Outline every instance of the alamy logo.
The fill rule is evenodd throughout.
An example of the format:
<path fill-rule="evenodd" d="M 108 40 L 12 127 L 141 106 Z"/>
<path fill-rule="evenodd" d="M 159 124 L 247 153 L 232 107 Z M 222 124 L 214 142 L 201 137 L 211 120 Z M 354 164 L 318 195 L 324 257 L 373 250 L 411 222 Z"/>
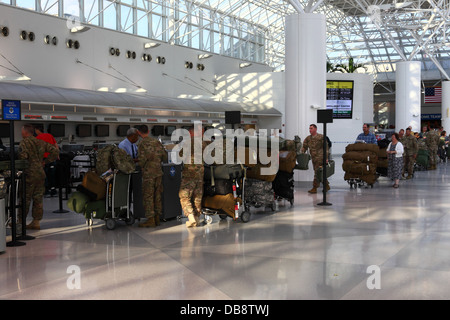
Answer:
<path fill-rule="evenodd" d="M 174 163 L 179 164 L 205 164 L 209 165 L 228 164 L 262 164 L 261 175 L 273 175 L 278 171 L 279 163 L 279 137 L 266 137 L 267 130 L 259 130 L 260 136 L 254 136 L 255 131 L 252 128 L 244 132 L 242 129 L 235 130 L 227 129 L 224 136 L 219 129 L 211 129 L 207 130 L 203 133 L 201 127 L 195 127 L 193 132 L 183 129 L 176 129 L 172 134 L 171 138 L 173 142 L 181 142 L 175 146 L 172 150 L 176 155 Z M 203 150 L 203 142 L 209 143 Z"/>
<path fill-rule="evenodd" d="M 371 290 L 376 289 L 381 289 L 381 271 L 379 266 L 375 265 L 372 265 L 367 268 L 366 273 L 371 274 L 368 278 L 366 282 L 366 284 L 367 288 Z"/>
<path fill-rule="evenodd" d="M 81 289 L 81 270 L 79 266 L 75 265 L 70 265 L 67 269 L 67 273 L 70 274 L 66 282 L 67 288 L 71 290 L 77 289 Z"/>

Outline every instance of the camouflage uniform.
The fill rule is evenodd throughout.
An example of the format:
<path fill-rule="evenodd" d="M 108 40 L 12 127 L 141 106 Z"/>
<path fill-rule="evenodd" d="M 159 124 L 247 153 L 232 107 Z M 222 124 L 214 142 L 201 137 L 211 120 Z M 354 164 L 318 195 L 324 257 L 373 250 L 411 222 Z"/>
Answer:
<path fill-rule="evenodd" d="M 185 163 L 183 167 L 182 176 L 179 192 L 180 203 L 184 214 L 187 217 L 193 217 L 196 221 L 188 221 L 186 226 L 193 226 L 198 224 L 198 219 L 201 213 L 203 192 L 204 176 L 204 167 L 203 160 L 201 164 L 194 164 L 194 143 L 192 138 L 191 143 L 191 156 L 190 163 Z M 202 140 L 202 156 L 207 143 Z M 183 154 L 182 150 L 179 155 L 182 156 Z"/>
<path fill-rule="evenodd" d="M 32 208 L 32 214 L 33 220 L 40 221 L 43 216 L 43 198 L 45 190 L 45 177 L 44 164 L 50 163 L 56 160 L 59 154 L 58 149 L 53 145 L 42 140 L 39 140 L 32 136 L 28 136 L 21 141 L 19 147 L 19 151 L 18 158 L 24 160 L 28 160 L 28 168 L 25 170 L 26 180 L 25 216 L 27 217 L 31 201 L 33 201 Z M 44 153 L 49 152 L 48 156 L 44 160 Z M 20 212 L 20 217 L 23 215 Z"/>
<path fill-rule="evenodd" d="M 146 218 L 155 220 L 156 224 L 159 224 L 159 217 L 162 212 L 162 206 L 161 195 L 163 191 L 162 184 L 162 179 L 163 173 L 161 163 L 167 161 L 167 154 L 162 144 L 157 139 L 147 136 L 138 144 L 138 163 L 142 170 L 143 203 Z"/>
<path fill-rule="evenodd" d="M 404 173 L 408 173 L 408 177 L 411 178 L 414 171 L 414 167 L 415 159 L 417 155 L 419 148 L 417 140 L 411 133 L 409 136 L 404 136 L 401 142 L 403 144 L 404 148 Z"/>
<path fill-rule="evenodd" d="M 439 136 L 437 132 L 433 130 L 426 132 L 424 135 L 425 142 L 430 154 L 429 153 L 430 167 L 431 171 L 436 169 L 436 160 L 438 148 L 439 140 Z"/>
<path fill-rule="evenodd" d="M 321 185 L 317 177 L 317 173 L 320 166 L 321 167 L 323 163 L 323 150 L 324 136 L 321 134 L 317 134 L 314 136 L 310 135 L 306 137 L 303 143 L 302 151 L 307 152 L 305 151 L 309 149 L 313 166 L 314 172 L 313 190 L 318 188 Z M 328 190 L 330 186 L 327 179 L 324 184 Z M 327 158 L 328 160 L 328 145 L 326 145 Z"/>

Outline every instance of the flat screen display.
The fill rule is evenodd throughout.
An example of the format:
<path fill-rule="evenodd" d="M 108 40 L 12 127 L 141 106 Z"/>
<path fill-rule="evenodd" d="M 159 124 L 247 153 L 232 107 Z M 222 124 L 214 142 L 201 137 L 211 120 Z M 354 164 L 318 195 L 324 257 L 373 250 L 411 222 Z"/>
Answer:
<path fill-rule="evenodd" d="M 326 102 L 327 108 L 333 110 L 333 119 L 352 119 L 353 101 L 354 81 L 327 81 L 326 94 L 327 95 Z"/>
<path fill-rule="evenodd" d="M 173 132 L 174 131 L 176 130 L 176 126 L 166 126 L 165 128 L 165 132 L 166 136 L 171 136 Z"/>
<path fill-rule="evenodd" d="M 79 124 L 76 128 L 76 133 L 78 137 L 91 137 L 92 135 L 92 126 L 89 124 Z"/>
<path fill-rule="evenodd" d="M 49 124 L 48 127 L 48 133 L 49 133 L 55 137 L 64 137 L 65 135 L 65 124 Z"/>
<path fill-rule="evenodd" d="M 225 114 L 225 124 L 240 124 L 241 122 L 241 112 L 239 111 L 226 111 Z"/>
<path fill-rule="evenodd" d="M 151 132 L 153 136 L 157 136 L 164 135 L 164 126 L 160 125 L 156 125 L 152 127 Z"/>
<path fill-rule="evenodd" d="M 95 128 L 95 133 L 97 137 L 108 137 L 109 135 L 109 125 L 96 125 Z"/>
<path fill-rule="evenodd" d="M 121 137 L 125 137 L 127 134 L 127 132 L 130 127 L 130 125 L 119 125 L 117 128 L 117 136 Z"/>

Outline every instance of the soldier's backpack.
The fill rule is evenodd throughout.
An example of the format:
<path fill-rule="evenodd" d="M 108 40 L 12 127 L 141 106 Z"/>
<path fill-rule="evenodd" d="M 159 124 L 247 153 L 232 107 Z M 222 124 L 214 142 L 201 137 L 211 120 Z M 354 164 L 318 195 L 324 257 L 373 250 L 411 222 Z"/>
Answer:
<path fill-rule="evenodd" d="M 96 163 L 96 171 L 99 176 L 110 169 L 116 169 L 124 173 L 129 174 L 133 173 L 136 168 L 134 161 L 131 156 L 127 154 L 125 150 L 120 149 L 117 145 L 113 144 L 105 147 L 99 150 L 97 154 Z"/>

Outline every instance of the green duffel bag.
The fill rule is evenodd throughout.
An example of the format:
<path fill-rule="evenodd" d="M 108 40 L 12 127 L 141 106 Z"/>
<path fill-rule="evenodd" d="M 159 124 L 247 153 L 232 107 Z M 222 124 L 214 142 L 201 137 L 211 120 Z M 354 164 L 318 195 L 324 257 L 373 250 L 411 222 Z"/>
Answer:
<path fill-rule="evenodd" d="M 310 154 L 304 153 L 299 153 L 301 154 L 297 154 L 296 159 L 297 157 L 297 163 L 294 169 L 303 170 L 308 170 L 309 168 L 309 162 L 311 158 Z"/>
<path fill-rule="evenodd" d="M 106 205 L 105 200 L 96 200 L 98 201 L 94 201 L 88 202 L 85 208 L 85 215 L 86 219 L 104 219 L 106 216 Z"/>
<path fill-rule="evenodd" d="M 326 178 L 328 178 L 331 176 L 335 173 L 335 164 L 334 160 L 329 160 L 327 165 L 326 166 Z M 320 167 L 319 168 L 317 171 L 317 177 L 319 182 L 322 182 L 323 176 L 323 169 L 324 168 Z"/>
<path fill-rule="evenodd" d="M 90 200 L 88 196 L 83 193 L 76 191 L 78 192 L 73 192 L 69 198 L 67 204 L 69 209 L 77 213 L 81 213 L 85 212 L 85 209 L 86 205 Z"/>
<path fill-rule="evenodd" d="M 205 166 L 204 171 L 204 179 L 211 180 L 212 176 L 215 179 L 222 179 L 226 180 L 233 179 L 238 179 L 244 177 L 244 167 L 239 164 L 228 165 L 227 163 L 223 165 Z"/>

